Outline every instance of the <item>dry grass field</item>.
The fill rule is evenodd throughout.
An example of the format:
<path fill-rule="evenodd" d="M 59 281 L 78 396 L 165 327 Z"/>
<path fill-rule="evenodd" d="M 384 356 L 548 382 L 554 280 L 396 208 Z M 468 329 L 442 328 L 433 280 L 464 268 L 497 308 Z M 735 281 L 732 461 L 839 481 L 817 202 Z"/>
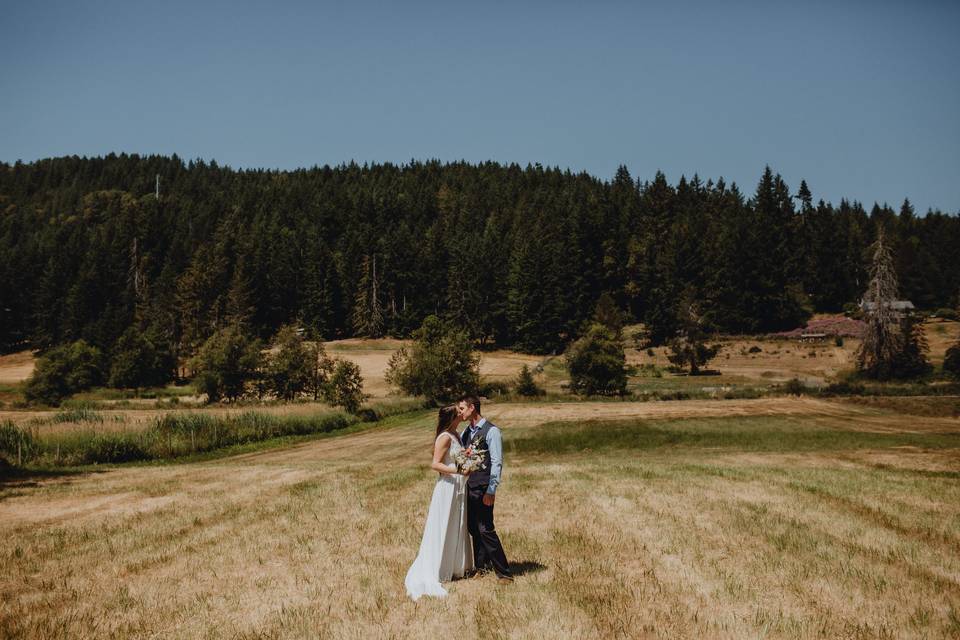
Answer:
<path fill-rule="evenodd" d="M 665 373 L 660 378 L 652 377 L 642 367 L 652 365 L 662 371 L 669 366 L 666 347 L 654 348 L 652 356 L 628 343 L 626 347 L 627 363 L 639 368 L 639 375 L 631 377 L 630 390 L 684 389 L 697 390 L 743 386 L 770 386 L 796 377 L 811 386 L 821 386 L 845 370 L 852 369 L 859 340 L 848 338 L 840 348 L 831 340 L 816 344 L 800 344 L 795 339 L 767 337 L 761 340 L 744 337 L 721 341 L 722 348 L 718 357 L 708 365 L 721 375 L 690 378 L 678 377 Z M 329 355 L 348 359 L 358 364 L 364 379 L 364 390 L 374 402 L 388 400 L 395 391 L 386 384 L 384 376 L 390 356 L 409 342 L 392 339 L 370 340 L 348 339 L 324 343 Z M 536 380 L 550 393 L 565 393 L 564 385 L 568 382 L 562 356 L 535 356 L 504 350 L 481 352 L 480 372 L 483 380 L 511 383 L 525 364 L 534 370 L 539 364 L 543 369 Z M 20 395 L 17 386 L 29 376 L 34 366 L 34 357 L 29 351 L 0 356 L 0 418 L 20 422 L 37 416 L 11 407 Z M 930 348 L 930 359 L 936 365 L 941 365 L 946 348 L 960 340 L 960 323 L 935 319 L 924 324 Z M 128 399 L 117 401 L 94 398 L 100 405 L 118 404 L 118 412 L 128 424 L 149 421 L 169 409 L 157 409 L 154 399 Z M 184 405 L 199 401 L 195 397 L 184 395 L 179 398 Z M 306 412 L 317 409 L 306 404 Z"/>
<path fill-rule="evenodd" d="M 491 404 L 484 413 L 504 428 L 506 467 L 497 505 L 498 528 L 517 574 L 516 584 L 503 588 L 490 578 L 452 582 L 448 599 L 407 600 L 402 579 L 417 550 L 434 477 L 427 469 L 433 424 L 430 412 L 392 418 L 366 431 L 208 462 L 125 467 L 97 472 L 23 480 L 0 487 L 0 637 L 7 638 L 535 638 L 960 638 L 960 421 L 941 410 L 919 419 L 890 408 L 812 399 L 768 398 L 720 401 Z"/>
<path fill-rule="evenodd" d="M 35 364 L 35 359 L 31 351 L 23 351 L 15 353 L 0 356 L 0 384 L 12 384 L 20 382 L 28 378 L 33 371 Z"/>
<path fill-rule="evenodd" d="M 195 396 L 179 393 L 174 406 L 165 399 L 127 398 L 120 400 L 103 399 L 94 394 L 79 394 L 76 399 L 82 402 L 88 399 L 97 405 L 96 422 L 64 420 L 68 413 L 42 408 L 13 408 L 14 401 L 21 399 L 17 385 L 28 377 L 34 366 L 34 359 L 29 351 L 0 357 L 0 390 L 0 421 L 10 420 L 19 425 L 37 425 L 45 436 L 79 429 L 109 432 L 139 430 L 146 428 L 162 415 L 187 411 L 222 416 L 235 415 L 253 410 L 259 413 L 285 415 L 308 415 L 333 409 L 321 402 L 229 406 L 225 405 L 205 406 Z M 389 358 L 408 342 L 397 340 L 345 340 L 325 343 L 329 355 L 348 359 L 359 364 L 364 381 L 364 391 L 373 405 L 389 405 L 406 402 L 383 380 Z M 523 364 L 534 367 L 543 358 L 502 350 L 483 353 L 481 357 L 481 374 L 486 379 L 507 382 L 515 378 Z"/>
<path fill-rule="evenodd" d="M 349 339 L 324 343 L 328 354 L 350 360 L 358 364 L 364 379 L 364 390 L 374 398 L 382 398 L 390 395 L 393 390 L 386 384 L 384 377 L 390 357 L 400 348 L 409 345 L 409 341 L 390 339 L 371 340 L 367 339 Z M 505 350 L 487 351 L 481 354 L 480 368 L 481 376 L 486 379 L 508 382 L 515 378 L 524 364 L 533 368 L 541 361 L 542 357 L 527 355 Z"/>

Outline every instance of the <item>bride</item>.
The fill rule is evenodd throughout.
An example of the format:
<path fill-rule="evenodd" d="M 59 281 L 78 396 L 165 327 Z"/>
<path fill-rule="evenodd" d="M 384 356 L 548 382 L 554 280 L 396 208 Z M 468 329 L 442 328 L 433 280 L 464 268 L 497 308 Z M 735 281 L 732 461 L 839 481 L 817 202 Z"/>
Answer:
<path fill-rule="evenodd" d="M 461 446 L 456 429 L 460 421 L 458 412 L 455 406 L 440 408 L 431 468 L 440 474 L 434 489 L 418 554 L 406 575 L 405 584 L 408 595 L 415 601 L 424 595 L 445 597 L 448 593 L 440 583 L 448 581 L 455 577 L 462 577 L 474 569 L 472 541 L 468 533 L 466 503 L 466 475 L 458 472 L 454 457 Z"/>

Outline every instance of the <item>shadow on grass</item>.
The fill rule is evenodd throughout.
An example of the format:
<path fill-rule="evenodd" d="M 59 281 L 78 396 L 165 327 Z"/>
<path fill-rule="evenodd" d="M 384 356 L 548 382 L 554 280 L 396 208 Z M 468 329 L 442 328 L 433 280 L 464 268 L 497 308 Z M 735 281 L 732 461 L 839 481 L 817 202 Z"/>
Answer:
<path fill-rule="evenodd" d="M 518 577 L 523 575 L 535 573 L 545 570 L 547 567 L 539 562 L 531 561 L 523 561 L 519 562 L 510 562 L 510 569 L 514 577 Z"/>
<path fill-rule="evenodd" d="M 30 488 L 38 486 L 41 481 L 46 480 L 66 478 L 98 472 L 98 470 L 88 469 L 26 469 L 5 464 L 0 461 L 0 501 L 12 495 L 2 495 L 5 491 Z"/>
<path fill-rule="evenodd" d="M 740 416 L 734 417 L 687 418 L 661 420 L 632 419 L 605 421 L 562 422 L 546 423 L 515 438 L 505 439 L 504 446 L 508 453 L 535 454 L 567 454 L 612 450 L 631 451 L 708 449 L 717 452 L 725 449 L 734 451 L 776 452 L 825 451 L 911 447 L 922 449 L 960 449 L 960 431 L 924 433 L 863 431 L 819 425 L 816 421 L 794 416 Z"/>
<path fill-rule="evenodd" d="M 912 476 L 928 478 L 943 478 L 956 480 L 960 480 L 960 472 L 948 470 L 918 469 L 905 468 L 887 464 L 879 463 L 868 464 L 869 467 L 883 471 Z"/>

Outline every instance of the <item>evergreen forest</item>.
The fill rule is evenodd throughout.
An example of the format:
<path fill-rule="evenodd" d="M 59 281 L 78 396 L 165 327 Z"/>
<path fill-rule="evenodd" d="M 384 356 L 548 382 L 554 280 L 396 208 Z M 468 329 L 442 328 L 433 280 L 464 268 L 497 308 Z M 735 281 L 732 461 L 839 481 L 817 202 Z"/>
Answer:
<path fill-rule="evenodd" d="M 602 294 L 608 294 L 627 321 L 646 323 L 652 343 L 663 343 L 676 333 L 682 309 L 694 302 L 709 333 L 760 333 L 796 328 L 815 312 L 839 312 L 860 301 L 868 281 L 869 247 L 882 227 L 895 260 L 901 295 L 922 310 L 957 306 L 960 280 L 960 217 L 934 210 L 919 216 L 906 199 L 899 208 L 842 200 L 836 205 L 816 199 L 805 181 L 792 189 L 769 167 L 746 192 L 733 183 L 694 176 L 671 183 L 662 173 L 640 180 L 621 167 L 610 180 L 539 166 L 427 162 L 328 166 L 296 170 L 236 170 L 210 162 L 165 156 L 110 155 L 96 158 L 65 157 L 28 163 L 0 164 L 0 351 L 49 348 L 81 339 L 107 352 L 132 328 L 165 345 L 180 360 L 191 355 L 218 329 L 237 324 L 263 339 L 294 323 L 312 338 L 408 336 L 431 314 L 466 329 L 479 346 L 507 346 L 533 353 L 557 353 L 582 333 Z"/>

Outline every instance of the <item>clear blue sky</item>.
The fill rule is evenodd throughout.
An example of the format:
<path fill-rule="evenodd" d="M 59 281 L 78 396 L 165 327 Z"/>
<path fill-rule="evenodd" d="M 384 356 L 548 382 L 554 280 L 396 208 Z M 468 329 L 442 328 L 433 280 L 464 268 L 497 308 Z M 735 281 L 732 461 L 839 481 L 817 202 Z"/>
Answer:
<path fill-rule="evenodd" d="M 817 199 L 899 203 L 908 196 L 921 213 L 929 207 L 960 212 L 960 2 L 632 2 L 302 2 L 57 2 L 1 0 L 0 27 L 0 160 L 9 162 L 72 154 L 91 156 L 121 151 L 210 159 L 235 167 L 289 168 L 357 161 L 401 162 L 423 159 L 540 163 L 611 178 L 620 163 L 645 180 L 661 168 L 673 183 L 683 174 L 727 178 L 751 194 L 766 163 L 783 175 L 794 191 L 805 177 Z"/>

